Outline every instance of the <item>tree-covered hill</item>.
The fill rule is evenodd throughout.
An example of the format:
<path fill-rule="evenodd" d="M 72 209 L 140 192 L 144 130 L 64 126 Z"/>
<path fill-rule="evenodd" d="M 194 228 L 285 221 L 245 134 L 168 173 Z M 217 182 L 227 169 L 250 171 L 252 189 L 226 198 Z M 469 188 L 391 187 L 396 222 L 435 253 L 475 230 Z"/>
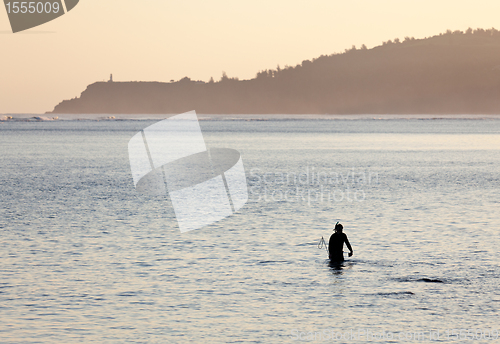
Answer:
<path fill-rule="evenodd" d="M 54 113 L 146 114 L 169 113 L 180 113 L 191 110 L 208 114 L 429 114 L 473 114 L 500 113 L 500 31 L 493 29 L 470 29 L 465 32 L 456 31 L 422 39 L 408 38 L 391 40 L 371 49 L 365 47 L 348 49 L 344 53 L 318 57 L 294 66 L 261 71 L 252 80 L 239 80 L 225 75 L 218 81 L 203 82 L 191 80 L 187 77 L 175 82 L 166 83 L 154 82 L 99 82 L 89 85 L 79 98 L 63 101 L 54 108 Z"/>

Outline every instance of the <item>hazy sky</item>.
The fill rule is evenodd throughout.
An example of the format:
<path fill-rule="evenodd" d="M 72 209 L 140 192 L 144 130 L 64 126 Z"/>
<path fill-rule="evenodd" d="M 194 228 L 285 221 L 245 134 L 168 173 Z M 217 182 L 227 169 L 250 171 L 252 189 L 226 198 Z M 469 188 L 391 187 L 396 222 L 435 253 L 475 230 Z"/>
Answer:
<path fill-rule="evenodd" d="M 500 28 L 500 0 L 461 1 L 457 0 L 352 0 L 348 1 L 320 0 L 251 0 L 172 1 L 162 0 L 80 0 L 78 6 L 65 15 L 51 22 L 24 32 L 12 34 L 5 9 L 0 7 L 0 113 L 41 113 L 52 110 L 61 100 L 76 97 L 91 83 L 107 79 L 112 72 L 116 81 L 164 81 L 177 80 L 185 76 L 207 81 L 212 75 L 217 81 L 224 70 L 230 77 L 253 78 L 258 70 L 298 64 L 303 60 L 342 51 L 354 45 L 366 44 L 370 48 L 386 40 L 408 36 L 418 38 L 434 35 L 447 30 L 464 30 L 468 28 Z"/>

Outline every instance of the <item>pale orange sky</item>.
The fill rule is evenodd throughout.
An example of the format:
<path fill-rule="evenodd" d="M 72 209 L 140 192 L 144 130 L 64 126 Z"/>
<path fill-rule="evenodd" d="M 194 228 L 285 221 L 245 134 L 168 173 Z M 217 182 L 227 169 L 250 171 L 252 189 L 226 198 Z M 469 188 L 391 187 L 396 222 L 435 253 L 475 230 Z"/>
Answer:
<path fill-rule="evenodd" d="M 0 7 L 0 113 L 42 113 L 50 110 L 62 100 L 79 96 L 88 84 L 108 79 L 112 72 L 116 81 L 171 81 L 187 76 L 193 79 L 208 81 L 212 75 L 217 81 L 224 70 L 230 77 L 253 78 L 258 70 L 298 64 L 303 60 L 342 51 L 354 45 L 366 44 L 370 48 L 390 39 L 409 37 L 421 38 L 438 34 L 447 30 L 464 30 L 468 28 L 500 28 L 500 0 L 465 1 L 437 0 L 402 1 L 386 0 L 317 1 L 280 0 L 254 1 L 220 0 L 205 1 L 191 0 L 177 1 L 155 0 L 81 0 L 77 7 L 65 15 L 51 22 L 24 32 L 12 34 L 5 9 Z"/>

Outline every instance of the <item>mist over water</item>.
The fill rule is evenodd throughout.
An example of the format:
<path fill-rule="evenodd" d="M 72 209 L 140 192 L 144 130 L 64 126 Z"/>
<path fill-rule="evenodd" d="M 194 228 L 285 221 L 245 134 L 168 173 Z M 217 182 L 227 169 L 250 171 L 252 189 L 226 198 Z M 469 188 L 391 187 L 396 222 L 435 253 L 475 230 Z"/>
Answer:
<path fill-rule="evenodd" d="M 304 342 L 308 332 L 365 332 L 364 338 L 340 339 L 334 342 L 367 342 L 366 333 L 392 332 L 397 343 L 397 333 L 424 332 L 425 340 L 407 339 L 414 342 L 428 342 L 430 330 L 441 330 L 440 342 L 467 342 L 443 335 L 443 331 L 457 329 L 498 332 L 500 297 L 499 210 L 500 120 L 442 119 L 355 120 L 273 119 L 268 121 L 210 120 L 200 122 L 208 148 L 236 148 L 241 154 L 247 175 L 249 201 L 237 214 L 202 229 L 180 234 L 169 198 L 138 196 L 132 184 L 126 143 L 138 131 L 156 121 L 98 121 L 0 122 L 0 231 L 0 337 L 4 343 L 106 343 L 141 342 L 164 343 L 277 343 Z M 326 251 L 316 248 L 322 236 L 327 240 L 337 220 L 343 224 L 355 254 L 339 267 L 328 266 Z M 496 342 L 484 339 L 473 342 Z"/>

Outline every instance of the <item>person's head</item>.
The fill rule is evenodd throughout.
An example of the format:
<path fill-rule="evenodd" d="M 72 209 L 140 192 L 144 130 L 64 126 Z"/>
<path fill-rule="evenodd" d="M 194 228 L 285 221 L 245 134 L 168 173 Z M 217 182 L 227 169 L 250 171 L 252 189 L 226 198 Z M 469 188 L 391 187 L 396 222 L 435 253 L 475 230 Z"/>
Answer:
<path fill-rule="evenodd" d="M 336 231 L 334 232 L 342 233 L 343 229 L 343 227 L 340 223 L 336 222 L 338 223 L 336 224 L 334 230 Z"/>

